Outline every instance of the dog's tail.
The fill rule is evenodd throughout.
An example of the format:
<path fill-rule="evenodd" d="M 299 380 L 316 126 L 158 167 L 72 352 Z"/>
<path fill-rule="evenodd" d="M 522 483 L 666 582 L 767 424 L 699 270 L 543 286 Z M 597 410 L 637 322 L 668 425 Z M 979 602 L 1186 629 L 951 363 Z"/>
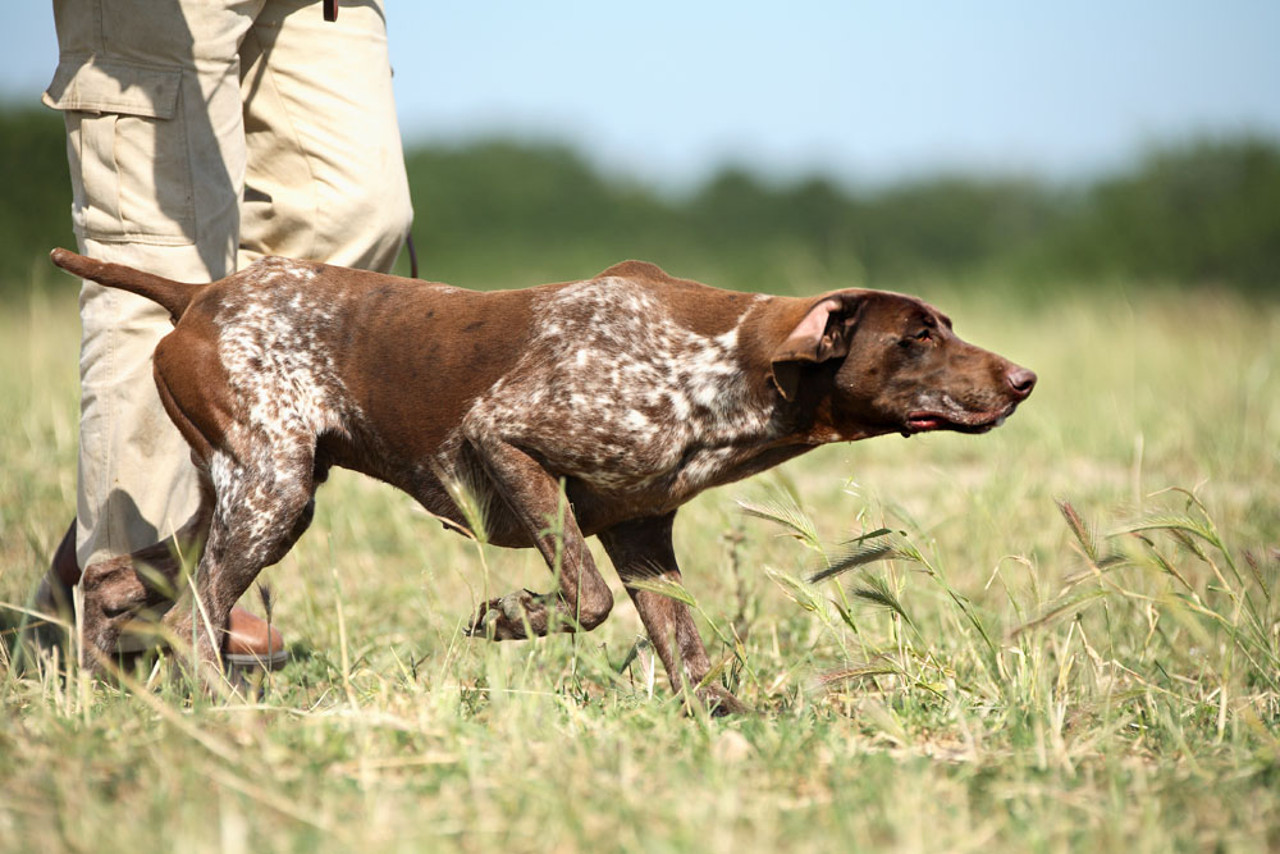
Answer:
<path fill-rule="evenodd" d="M 55 248 L 49 255 L 54 264 L 79 277 L 91 280 L 105 286 L 125 290 L 150 299 L 168 310 L 175 324 L 179 320 L 201 286 L 179 282 L 144 272 L 122 265 L 100 261 L 60 248 Z"/>

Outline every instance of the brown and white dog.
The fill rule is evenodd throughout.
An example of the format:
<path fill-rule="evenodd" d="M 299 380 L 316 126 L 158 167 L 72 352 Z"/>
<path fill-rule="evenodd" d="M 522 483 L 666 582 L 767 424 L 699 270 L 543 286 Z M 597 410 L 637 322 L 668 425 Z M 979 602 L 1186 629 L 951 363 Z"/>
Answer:
<path fill-rule="evenodd" d="M 826 443 L 945 429 L 979 433 L 999 425 L 1033 389 L 1036 374 L 957 338 L 947 317 L 918 299 L 872 290 L 843 290 L 808 299 L 739 293 L 674 278 L 649 263 L 625 262 L 585 281 L 490 293 L 274 257 L 210 285 L 183 284 L 57 249 L 51 259 L 75 275 L 150 298 L 169 310 L 177 327 L 155 348 L 154 373 L 162 402 L 191 448 L 205 485 L 203 505 L 183 535 L 208 538 L 197 569 L 197 591 L 210 626 L 224 626 L 230 609 L 264 567 L 281 560 L 310 523 L 314 493 L 332 465 L 355 469 L 405 490 L 433 514 L 462 529 L 471 521 L 458 505 L 461 488 L 481 507 L 487 541 L 504 547 L 536 547 L 557 575 L 559 590 L 544 595 L 521 590 L 483 604 L 469 631 L 499 640 L 593 628 L 611 612 L 612 595 L 583 540 L 598 535 L 633 600 L 674 687 L 699 686 L 712 667 L 686 605 L 631 584 L 640 579 L 680 580 L 670 533 L 677 508 L 705 489 L 746 477 Z M 90 567 L 85 574 L 84 640 L 108 655 L 130 614 L 158 597 L 128 560 Z M 173 608 L 165 619 L 179 636 L 191 637 L 191 608 Z M 198 631 L 200 659 L 216 666 L 220 639 Z M 725 711 L 740 706 L 717 686 L 701 686 L 703 697 Z"/>

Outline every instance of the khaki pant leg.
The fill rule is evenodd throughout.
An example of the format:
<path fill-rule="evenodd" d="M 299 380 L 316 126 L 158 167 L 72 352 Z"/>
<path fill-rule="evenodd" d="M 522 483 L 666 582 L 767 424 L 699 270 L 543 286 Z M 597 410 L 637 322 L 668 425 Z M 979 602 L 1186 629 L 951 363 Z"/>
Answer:
<path fill-rule="evenodd" d="M 151 356 L 157 341 L 172 328 L 167 312 L 148 300 L 86 281 L 80 299 L 83 332 L 80 359 L 81 405 L 77 510 L 77 555 L 80 566 L 156 543 L 180 526 L 195 511 L 197 491 L 189 449 L 161 406 L 153 380 Z M 138 258 L 126 261 L 128 245 L 110 243 L 99 249 L 92 240 L 80 240 L 81 251 L 92 256 L 147 269 L 159 269 L 152 253 L 140 252 Z"/>
<path fill-rule="evenodd" d="M 196 1 L 158 5 L 147 0 L 54 0 L 61 62 L 44 100 L 65 114 L 73 195 L 73 221 L 82 253 L 185 281 L 207 281 L 231 272 L 235 259 L 245 158 L 237 47 L 256 10 L 254 3 L 225 4 Z M 165 310 L 143 298 L 86 282 L 82 290 L 81 405 L 77 556 L 81 566 L 158 542 L 187 520 L 198 498 L 188 448 L 162 409 L 152 376 L 150 355 L 159 339 L 171 329 Z"/>
<path fill-rule="evenodd" d="M 248 153 L 245 200 L 242 213 L 240 266 L 269 253 L 384 271 L 394 263 L 413 217 L 395 108 L 382 2 L 344 3 L 336 22 L 325 22 L 317 6 L 304 0 L 267 0 L 242 46 L 242 83 Z"/>

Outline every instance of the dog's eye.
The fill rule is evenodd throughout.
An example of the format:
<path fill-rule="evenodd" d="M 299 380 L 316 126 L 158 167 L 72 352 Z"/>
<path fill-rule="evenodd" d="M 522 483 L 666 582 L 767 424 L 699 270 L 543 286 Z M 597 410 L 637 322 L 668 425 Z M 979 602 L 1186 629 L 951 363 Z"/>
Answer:
<path fill-rule="evenodd" d="M 927 343 L 933 340 L 934 335 L 931 329 L 925 329 L 915 334 L 900 339 L 898 346 L 904 349 L 908 349 L 920 343 Z"/>
<path fill-rule="evenodd" d="M 900 348 L 907 349 L 922 343 L 927 343 L 933 341 L 935 337 L 935 333 L 933 329 L 928 326 L 915 333 L 909 334 L 899 340 L 898 345 Z"/>

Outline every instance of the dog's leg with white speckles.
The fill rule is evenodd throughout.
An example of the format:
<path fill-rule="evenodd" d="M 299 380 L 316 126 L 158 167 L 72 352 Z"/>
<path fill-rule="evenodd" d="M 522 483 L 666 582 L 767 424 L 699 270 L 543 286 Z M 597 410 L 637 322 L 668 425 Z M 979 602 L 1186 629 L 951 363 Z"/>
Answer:
<path fill-rule="evenodd" d="M 604 621 L 612 607 L 612 593 L 598 571 L 572 511 L 564 499 L 558 483 L 532 456 L 504 441 L 471 438 L 485 468 L 521 525 L 553 571 L 558 569 L 559 593 L 541 596 L 524 589 L 482 604 L 469 630 L 469 634 L 501 640 L 543 636 L 553 627 L 552 611 L 559 612 L 559 631 L 591 630 Z"/>
<path fill-rule="evenodd" d="M 639 580 L 661 580 L 681 584 L 681 574 L 677 565 L 672 544 L 672 526 L 675 516 L 673 512 L 663 516 L 636 520 L 617 525 L 600 533 L 599 537 L 633 600 L 648 634 L 668 674 L 673 690 L 679 692 L 684 685 L 699 686 L 711 670 L 710 662 L 688 605 L 662 593 L 632 587 L 631 582 Z M 698 689 L 699 696 L 714 714 L 741 713 L 748 709 L 720 685 L 707 684 Z"/>
<path fill-rule="evenodd" d="M 195 639 L 197 663 L 209 674 L 220 673 L 222 637 L 231 609 L 264 568 L 279 561 L 303 533 L 311 519 L 315 486 L 313 478 L 314 450 L 305 440 L 296 441 L 289 451 L 281 450 L 290 442 L 278 438 L 275 445 L 265 441 L 247 442 L 240 447 L 238 457 L 216 451 L 210 469 L 216 496 L 216 505 L 205 550 L 196 568 L 195 591 L 199 606 L 181 603 L 168 612 L 164 621 L 178 639 Z"/>

